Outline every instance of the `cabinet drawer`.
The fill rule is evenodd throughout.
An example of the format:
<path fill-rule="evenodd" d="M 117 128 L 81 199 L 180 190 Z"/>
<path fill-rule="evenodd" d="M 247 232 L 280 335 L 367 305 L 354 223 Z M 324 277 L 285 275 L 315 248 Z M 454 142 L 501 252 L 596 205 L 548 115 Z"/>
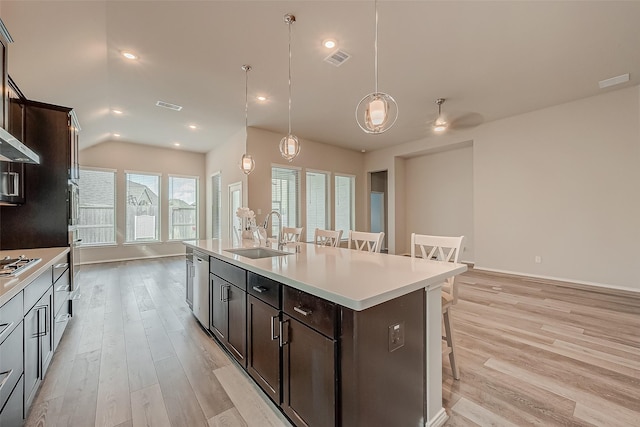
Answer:
<path fill-rule="evenodd" d="M 68 262 L 64 261 L 53 265 L 52 270 L 53 270 L 52 283 L 54 283 L 66 272 L 64 271 L 68 271 L 69 266 Z"/>
<path fill-rule="evenodd" d="M 32 282 L 24 289 L 24 305 L 23 314 L 27 314 L 30 310 L 38 301 L 44 294 L 52 284 L 52 274 L 51 270 L 49 270 L 44 272 Z"/>
<path fill-rule="evenodd" d="M 0 408 L 4 405 L 23 372 L 23 331 L 22 324 L 19 324 L 8 337 L 0 346 Z"/>
<path fill-rule="evenodd" d="M 21 426 L 23 423 L 23 378 L 21 377 L 19 382 L 14 389 L 6 404 L 0 413 L 0 426 Z"/>
<path fill-rule="evenodd" d="M 283 298 L 283 311 L 290 316 L 333 339 L 336 335 L 336 326 L 337 308 L 335 304 L 304 292 L 284 285 Z"/>
<path fill-rule="evenodd" d="M 54 352 L 57 347 L 59 343 L 71 317 L 69 313 L 69 306 L 68 302 L 60 308 L 57 312 L 55 316 L 53 321 L 54 345 Z"/>
<path fill-rule="evenodd" d="M 210 257 L 210 272 L 230 283 L 246 291 L 246 270 L 213 257 Z"/>
<path fill-rule="evenodd" d="M 54 291 L 54 313 L 57 313 L 60 309 L 62 305 L 68 302 L 70 289 L 70 273 L 68 267 L 59 279 L 55 283 L 53 287 Z"/>
<path fill-rule="evenodd" d="M 0 308 L 0 344 L 8 337 L 11 332 L 21 321 L 23 317 L 23 293 L 21 292 L 14 297 Z"/>
<path fill-rule="evenodd" d="M 250 294 L 278 309 L 281 307 L 280 301 L 281 289 L 281 285 L 280 283 L 265 277 L 256 274 L 252 272 L 247 272 L 247 279 L 248 283 L 247 287 Z"/>

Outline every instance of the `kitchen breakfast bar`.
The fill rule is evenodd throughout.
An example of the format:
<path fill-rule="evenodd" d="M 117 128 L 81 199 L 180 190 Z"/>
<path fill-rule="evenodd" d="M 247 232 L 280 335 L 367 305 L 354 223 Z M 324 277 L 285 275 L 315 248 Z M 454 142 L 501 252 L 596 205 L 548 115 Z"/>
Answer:
<path fill-rule="evenodd" d="M 187 256 L 187 301 L 203 327 L 207 329 L 292 423 L 298 426 L 440 426 L 448 419 L 442 404 L 441 287 L 444 279 L 465 272 L 466 265 L 307 244 L 294 244 L 279 251 L 254 247 L 253 241 L 243 241 L 244 248 L 234 248 L 231 242 L 224 239 L 185 241 Z"/>

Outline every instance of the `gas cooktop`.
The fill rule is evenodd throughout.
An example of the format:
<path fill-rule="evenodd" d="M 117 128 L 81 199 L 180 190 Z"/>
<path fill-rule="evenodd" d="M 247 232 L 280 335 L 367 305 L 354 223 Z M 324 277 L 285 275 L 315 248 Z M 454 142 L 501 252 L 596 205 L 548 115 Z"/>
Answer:
<path fill-rule="evenodd" d="M 41 258 L 28 258 L 21 254 L 18 258 L 12 258 L 8 256 L 0 260 L 0 277 L 12 276 L 16 276 L 20 274 L 29 268 L 41 261 Z"/>

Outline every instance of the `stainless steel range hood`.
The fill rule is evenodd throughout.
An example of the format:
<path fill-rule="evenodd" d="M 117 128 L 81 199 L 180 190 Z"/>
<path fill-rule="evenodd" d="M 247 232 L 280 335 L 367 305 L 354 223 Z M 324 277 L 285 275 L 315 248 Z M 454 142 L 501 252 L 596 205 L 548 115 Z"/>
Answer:
<path fill-rule="evenodd" d="M 40 164 L 39 156 L 12 135 L 2 128 L 0 128 L 0 160 L 14 162 L 18 162 L 34 164 Z"/>

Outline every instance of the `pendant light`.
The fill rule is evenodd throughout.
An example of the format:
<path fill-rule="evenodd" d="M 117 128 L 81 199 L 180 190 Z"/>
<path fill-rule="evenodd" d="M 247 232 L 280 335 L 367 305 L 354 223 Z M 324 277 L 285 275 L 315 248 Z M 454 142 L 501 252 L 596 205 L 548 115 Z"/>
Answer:
<path fill-rule="evenodd" d="M 444 117 L 442 116 L 441 107 L 445 100 L 444 98 L 438 98 L 435 102 L 438 106 L 438 115 L 433 125 L 433 131 L 439 133 L 441 133 L 448 129 L 448 125 Z"/>
<path fill-rule="evenodd" d="M 291 26 L 296 20 L 295 16 L 291 14 L 284 14 L 284 22 L 288 25 L 289 35 L 289 61 L 288 65 L 289 69 L 288 80 L 289 93 L 288 110 L 288 132 L 287 136 L 283 137 L 280 142 L 279 149 L 281 154 L 284 159 L 290 162 L 300 153 L 300 144 L 297 137 L 291 133 L 291 71 Z"/>
<path fill-rule="evenodd" d="M 245 144 L 245 150 L 248 143 L 248 72 L 253 68 L 249 65 L 243 65 L 241 70 L 245 71 L 245 131 L 246 135 Z M 246 153 L 242 155 L 240 167 L 244 174 L 248 175 L 254 170 L 255 166 L 255 162 L 251 155 Z"/>
<path fill-rule="evenodd" d="M 374 63 L 375 91 L 365 96 L 358 104 L 356 110 L 356 119 L 358 124 L 363 131 L 369 134 L 379 134 L 383 133 L 392 127 L 396 122 L 398 115 L 398 107 L 396 102 L 393 97 L 386 93 L 378 91 L 378 19 L 377 0 L 375 2 L 375 29 L 374 52 Z"/>

